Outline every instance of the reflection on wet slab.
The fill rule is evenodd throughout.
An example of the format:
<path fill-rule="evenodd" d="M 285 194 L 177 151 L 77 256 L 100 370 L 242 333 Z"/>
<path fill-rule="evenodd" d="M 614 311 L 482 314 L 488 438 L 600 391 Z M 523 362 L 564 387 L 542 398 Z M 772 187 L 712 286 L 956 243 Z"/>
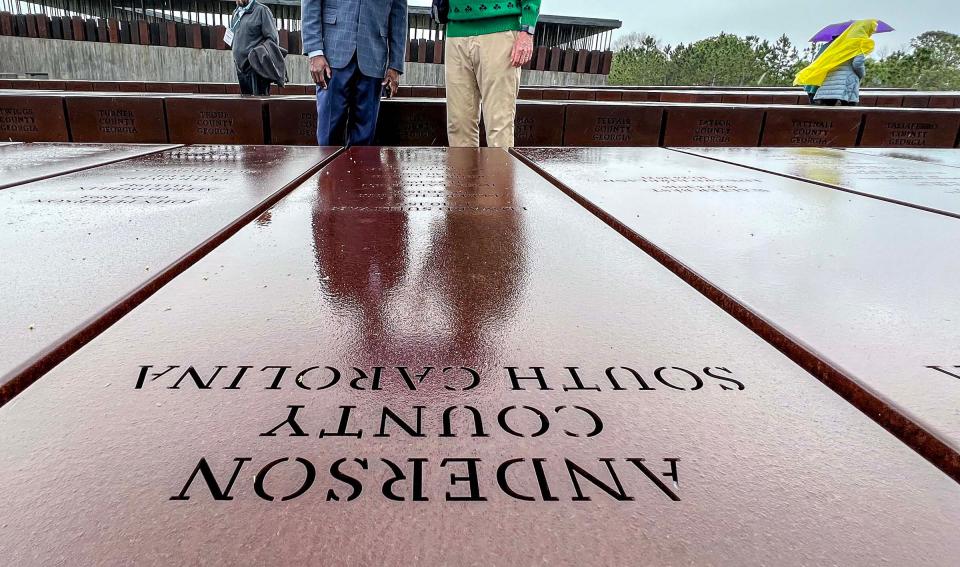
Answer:
<path fill-rule="evenodd" d="M 652 563 L 812 563 L 933 562 L 959 553 L 960 487 L 522 163 L 500 150 L 354 148 L 338 158 L 0 410 L 2 518 L 10 537 L 0 539 L 0 553 L 14 562 L 49 562 L 68 551 L 75 562 L 149 564 L 192 562 L 397 564 L 548 563 L 631 564 L 641 557 Z"/>
<path fill-rule="evenodd" d="M 78 171 L 156 152 L 175 147 L 174 145 L 122 144 L 25 143 L 14 143 L 0 147 L 0 189 L 54 176 Z"/>
<path fill-rule="evenodd" d="M 848 151 L 855 153 L 878 156 L 905 159 L 927 163 L 960 168 L 960 149 L 920 149 L 914 150 L 902 149 L 855 148 Z"/>
<path fill-rule="evenodd" d="M 623 231 L 721 304 L 788 352 L 820 377 L 953 476 L 960 478 L 960 379 L 957 370 L 957 334 L 954 322 L 960 319 L 960 306 L 952 283 L 958 267 L 960 224 L 956 219 L 729 164 L 664 149 L 530 149 L 521 152 L 603 218 Z M 808 167 L 816 167 L 820 160 L 810 160 Z M 793 152 L 783 154 L 791 164 Z"/>
<path fill-rule="evenodd" d="M 924 164 L 864 154 L 861 150 L 852 151 L 821 148 L 756 148 L 744 149 L 715 148 L 688 148 L 685 152 L 803 180 L 807 180 L 902 204 L 960 218 L 960 174 L 953 168 L 932 164 Z"/>
<path fill-rule="evenodd" d="M 154 291 L 178 264 L 196 260 L 197 248 L 244 216 L 267 206 L 278 192 L 310 174 L 334 149 L 254 146 L 194 146 L 177 148 L 67 175 L 0 190 L 0 206 L 7 222 L 0 224 L 0 255 L 5 260 L 0 280 L 5 323 L 0 338 L 0 402 L 4 402 L 69 353 L 71 344 L 83 343 L 111 322 L 101 318 L 119 316 L 135 297 Z M 80 153 L 86 146 L 73 146 Z M 12 148 L 0 148 L 1 155 Z"/>

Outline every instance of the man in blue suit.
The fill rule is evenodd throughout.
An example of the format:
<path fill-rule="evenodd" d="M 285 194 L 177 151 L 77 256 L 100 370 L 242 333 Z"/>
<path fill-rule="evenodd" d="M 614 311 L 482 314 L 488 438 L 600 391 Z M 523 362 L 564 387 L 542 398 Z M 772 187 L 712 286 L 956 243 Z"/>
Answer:
<path fill-rule="evenodd" d="M 304 52 L 309 58 L 311 76 L 317 85 L 317 139 L 319 145 L 373 145 L 381 93 L 386 88 L 395 95 L 404 66 L 407 32 L 407 0 L 302 0 L 302 31 Z"/>

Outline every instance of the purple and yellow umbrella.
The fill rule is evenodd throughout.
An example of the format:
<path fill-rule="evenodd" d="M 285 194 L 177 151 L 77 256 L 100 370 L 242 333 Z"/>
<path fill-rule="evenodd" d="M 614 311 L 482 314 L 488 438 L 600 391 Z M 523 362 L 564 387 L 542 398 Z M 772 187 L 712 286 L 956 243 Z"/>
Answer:
<path fill-rule="evenodd" d="M 839 36 L 849 28 L 856 20 L 852 20 L 847 22 L 832 24 L 827 26 L 810 39 L 810 43 L 828 42 Z M 875 33 L 885 33 L 895 31 L 890 25 L 882 21 L 878 21 L 878 27 Z"/>

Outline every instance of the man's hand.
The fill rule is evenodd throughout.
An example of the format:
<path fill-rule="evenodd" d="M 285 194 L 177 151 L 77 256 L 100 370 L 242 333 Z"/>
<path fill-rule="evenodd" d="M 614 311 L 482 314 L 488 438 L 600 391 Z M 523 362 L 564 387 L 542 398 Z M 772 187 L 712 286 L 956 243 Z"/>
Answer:
<path fill-rule="evenodd" d="M 399 73 L 394 69 L 388 68 L 386 75 L 382 83 L 383 86 L 387 86 L 391 97 L 395 96 L 398 90 L 399 84 Z"/>
<path fill-rule="evenodd" d="M 511 62 L 514 67 L 521 67 L 531 60 L 533 53 L 533 35 L 526 32 L 519 32 L 512 51 L 511 58 Z"/>
<path fill-rule="evenodd" d="M 324 55 L 318 55 L 311 58 L 309 62 L 309 68 L 311 76 L 315 83 L 323 89 L 327 89 L 327 83 L 328 79 L 332 78 L 332 71 Z"/>

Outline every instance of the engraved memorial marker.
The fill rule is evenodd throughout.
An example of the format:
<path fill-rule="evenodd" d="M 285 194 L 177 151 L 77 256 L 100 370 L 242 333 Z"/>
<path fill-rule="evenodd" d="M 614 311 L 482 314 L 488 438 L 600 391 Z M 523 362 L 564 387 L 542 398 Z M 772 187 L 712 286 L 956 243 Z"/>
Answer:
<path fill-rule="evenodd" d="M 563 145 L 572 146 L 656 146 L 659 142 L 663 111 L 659 106 L 646 106 L 638 104 L 597 103 L 589 104 L 579 104 L 571 103 L 566 105 Z"/>
<path fill-rule="evenodd" d="M 0 139 L 27 142 L 70 142 L 66 121 L 63 98 L 56 96 L 33 96 L 29 94 L 1 94 L 0 99 Z"/>
<path fill-rule="evenodd" d="M 664 146 L 758 146 L 764 113 L 764 108 L 759 106 L 728 106 L 712 104 L 705 105 L 670 105 L 665 110 Z"/>
<path fill-rule="evenodd" d="M 868 155 L 853 151 L 819 148 L 762 149 L 696 148 L 688 152 L 711 158 L 800 180 L 810 181 L 836 188 L 960 218 L 960 174 L 955 168 Z"/>
<path fill-rule="evenodd" d="M 855 147 L 863 116 L 861 109 L 841 108 L 775 107 L 766 108 L 766 118 L 761 142 L 761 146 L 802 147 Z"/>
<path fill-rule="evenodd" d="M 938 110 L 932 109 L 923 111 L 897 111 L 871 110 L 865 112 L 864 129 L 859 146 L 868 147 L 887 147 L 908 149 L 929 147 L 936 148 L 952 148 L 956 147 L 960 130 L 960 114 L 951 110 Z"/>
<path fill-rule="evenodd" d="M 521 152 L 604 219 L 807 368 L 950 475 L 960 481 L 960 384 L 927 367 L 957 364 L 958 346 L 956 327 L 950 321 L 960 320 L 960 307 L 953 284 L 960 244 L 960 223 L 955 219 L 665 149 L 531 150 Z"/>
<path fill-rule="evenodd" d="M 0 489 L 3 557 L 14 563 L 56 561 L 68 549 L 77 563 L 265 563 L 447 564 L 670 563 L 793 564 L 930 563 L 960 554 L 960 487 L 507 153 L 498 150 L 353 148 L 0 410 Z"/>
<path fill-rule="evenodd" d="M 72 96 L 65 99 L 70 120 L 72 137 L 74 142 L 113 142 L 162 143 L 167 141 L 167 131 L 163 97 L 135 96 L 102 97 L 98 96 Z"/>
<path fill-rule="evenodd" d="M 299 97 L 271 98 L 268 103 L 269 107 L 271 144 L 311 145 L 316 145 L 317 118 L 316 97 L 310 96 L 308 97 Z"/>
<path fill-rule="evenodd" d="M 175 147 L 171 145 L 95 144 L 43 143 L 25 143 L 5 146 L 0 149 L 0 189 L 6 188 L 46 178 L 70 173 L 164 150 Z"/>
<path fill-rule="evenodd" d="M 0 404 L 6 401 L 79 346 L 85 343 L 185 266 L 190 264 L 279 196 L 333 153 L 331 148 L 192 146 L 171 150 L 0 191 L 0 207 L 14 222 L 0 224 L 0 252 L 6 268 L 0 272 L 0 290 L 16 294 L 4 302 L 5 322 L 0 339 Z M 13 148 L 0 148 L 0 152 L 13 152 Z"/>
<path fill-rule="evenodd" d="M 267 98 L 258 98 L 223 95 L 210 95 L 191 97 L 174 97 L 166 99 L 166 104 L 170 141 L 184 143 L 230 144 L 261 144 L 265 142 L 264 123 L 264 110 Z"/>

